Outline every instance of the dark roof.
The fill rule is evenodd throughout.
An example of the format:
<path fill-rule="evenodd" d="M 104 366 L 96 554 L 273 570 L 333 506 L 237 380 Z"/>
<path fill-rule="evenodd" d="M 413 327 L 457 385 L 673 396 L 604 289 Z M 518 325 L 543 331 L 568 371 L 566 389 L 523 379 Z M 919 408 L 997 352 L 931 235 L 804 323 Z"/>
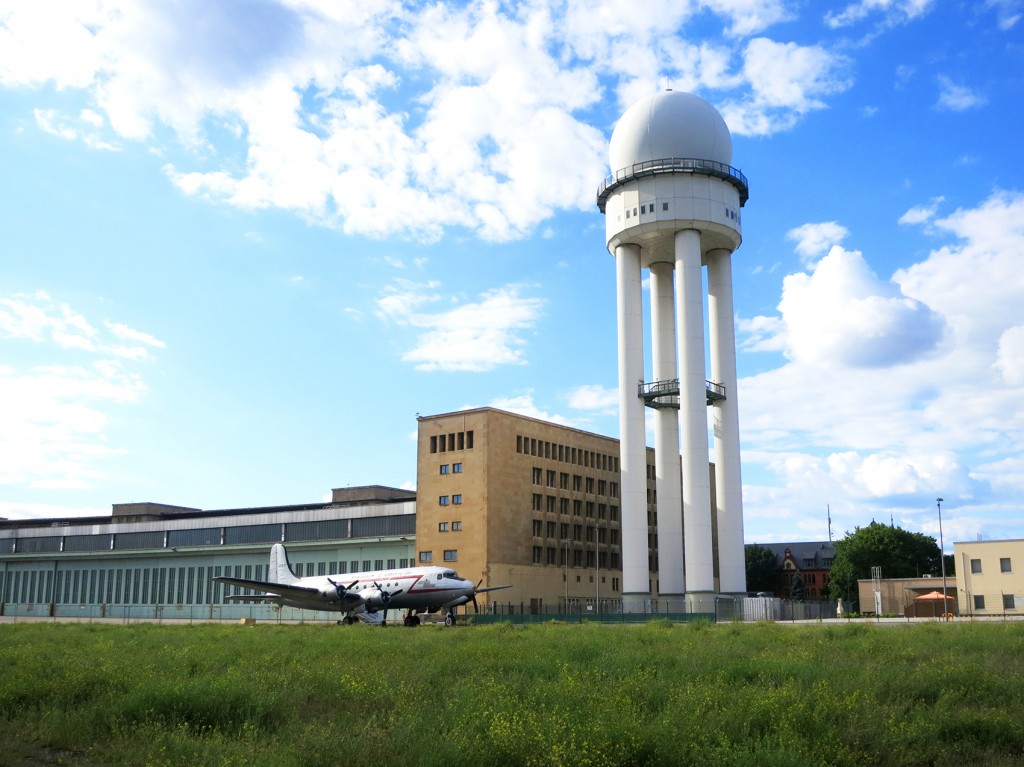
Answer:
<path fill-rule="evenodd" d="M 774 553 L 780 565 L 784 559 L 786 548 L 790 550 L 792 556 L 797 565 L 802 568 L 807 567 L 823 568 L 832 566 L 830 561 L 826 566 L 824 559 L 832 560 L 835 556 L 835 547 L 833 543 L 825 542 L 785 542 L 779 543 L 747 544 L 751 545 L 758 545 L 768 549 Z M 812 560 L 814 565 L 805 565 L 806 560 Z"/>

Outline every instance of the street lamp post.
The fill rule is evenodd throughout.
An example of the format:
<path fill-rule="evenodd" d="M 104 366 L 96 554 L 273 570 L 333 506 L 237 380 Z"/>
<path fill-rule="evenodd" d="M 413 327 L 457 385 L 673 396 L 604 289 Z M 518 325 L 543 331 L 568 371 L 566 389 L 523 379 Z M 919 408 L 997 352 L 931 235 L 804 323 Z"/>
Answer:
<path fill-rule="evenodd" d="M 941 504 L 944 499 L 940 497 L 936 499 L 938 513 L 940 540 L 940 563 L 943 586 L 943 601 L 942 606 L 944 620 L 946 616 L 948 606 L 947 595 L 947 586 L 945 566 L 944 549 L 941 512 Z"/>

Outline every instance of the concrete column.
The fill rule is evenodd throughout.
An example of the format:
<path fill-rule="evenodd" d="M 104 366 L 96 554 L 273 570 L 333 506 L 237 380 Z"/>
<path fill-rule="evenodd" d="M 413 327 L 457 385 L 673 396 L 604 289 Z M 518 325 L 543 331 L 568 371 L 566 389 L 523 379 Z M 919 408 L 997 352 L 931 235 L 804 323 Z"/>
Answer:
<path fill-rule="evenodd" d="M 700 233 L 695 230 L 684 230 L 675 233 L 675 276 L 677 297 L 678 354 L 680 369 L 680 406 L 679 415 L 683 454 L 682 496 L 683 500 L 685 575 L 688 605 L 692 610 L 714 611 L 713 600 L 710 596 L 714 588 L 707 419 L 703 295 Z"/>
<path fill-rule="evenodd" d="M 620 505 L 622 538 L 623 608 L 626 612 L 645 612 L 650 600 L 646 492 L 646 445 L 644 404 L 638 395 L 638 386 L 644 376 L 641 269 L 639 245 L 626 244 L 616 247 L 618 362 L 620 425 Z"/>
<path fill-rule="evenodd" d="M 682 499 L 679 442 L 679 421 L 677 411 L 671 408 L 654 409 L 655 467 L 656 471 L 659 599 L 669 599 L 668 610 L 680 610 L 685 589 Z M 654 381 L 666 381 L 677 378 L 674 287 L 673 286 L 673 263 L 659 262 L 650 266 L 652 361 Z M 672 604 L 673 598 L 680 602 L 679 606 Z"/>
<path fill-rule="evenodd" d="M 715 451 L 719 582 L 720 591 L 739 595 L 746 592 L 740 449 L 733 299 L 731 271 L 731 251 L 724 249 L 710 251 L 708 258 L 708 290 L 711 379 L 725 386 L 726 399 L 715 402 L 712 407 Z"/>

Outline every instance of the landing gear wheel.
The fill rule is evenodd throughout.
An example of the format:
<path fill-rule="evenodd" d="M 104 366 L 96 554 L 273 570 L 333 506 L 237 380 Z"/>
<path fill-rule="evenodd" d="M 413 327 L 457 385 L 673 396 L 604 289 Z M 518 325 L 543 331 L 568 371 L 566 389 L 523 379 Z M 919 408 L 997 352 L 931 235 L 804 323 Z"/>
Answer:
<path fill-rule="evenodd" d="M 404 619 L 404 625 L 407 627 L 415 627 L 420 625 L 420 621 L 419 616 L 413 615 L 411 616 L 406 616 Z"/>
<path fill-rule="evenodd" d="M 456 616 L 450 612 L 445 615 L 445 625 L 449 627 L 456 625 Z"/>
<path fill-rule="evenodd" d="M 352 625 L 356 620 L 353 616 L 346 616 L 340 623 L 347 625 Z"/>

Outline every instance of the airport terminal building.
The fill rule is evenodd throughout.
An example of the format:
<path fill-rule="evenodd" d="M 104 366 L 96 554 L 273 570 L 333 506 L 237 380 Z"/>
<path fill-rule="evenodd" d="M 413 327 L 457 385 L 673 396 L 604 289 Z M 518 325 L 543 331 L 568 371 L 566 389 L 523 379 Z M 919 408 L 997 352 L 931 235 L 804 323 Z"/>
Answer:
<path fill-rule="evenodd" d="M 265 579 L 271 544 L 285 543 L 295 575 L 319 575 L 431 564 L 450 566 L 466 579 L 513 587 L 489 594 L 491 611 L 607 613 L 621 610 L 621 545 L 618 440 L 492 408 L 481 408 L 418 418 L 417 492 L 376 485 L 335 489 L 330 502 L 259 508 L 205 510 L 154 503 L 114 504 L 111 517 L 0 521 L 0 615 L 115 618 L 335 620 L 339 615 L 225 600 L 239 590 L 211 581 L 217 575 Z M 648 449 L 647 498 L 651 611 L 659 612 L 657 514 L 654 451 Z"/>

